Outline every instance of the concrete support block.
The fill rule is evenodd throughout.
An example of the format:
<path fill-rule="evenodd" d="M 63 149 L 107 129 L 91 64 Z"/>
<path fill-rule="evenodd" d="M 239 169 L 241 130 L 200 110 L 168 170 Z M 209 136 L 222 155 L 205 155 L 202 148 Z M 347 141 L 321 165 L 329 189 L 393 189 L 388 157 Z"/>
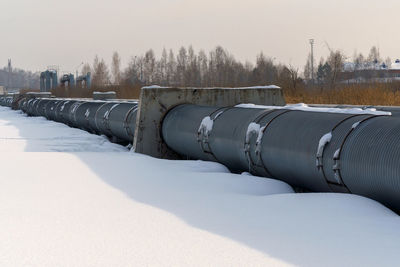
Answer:
<path fill-rule="evenodd" d="M 159 158 L 176 159 L 180 157 L 169 149 L 163 141 L 161 135 L 161 131 L 162 121 L 167 112 L 172 108 L 178 105 L 187 103 L 199 105 L 221 107 L 233 106 L 242 103 L 250 103 L 262 105 L 278 106 L 285 105 L 285 102 L 281 88 L 274 86 L 263 86 L 240 88 L 170 88 L 155 86 L 151 86 L 142 88 L 140 98 L 136 123 L 135 137 L 133 144 L 136 152 Z"/>
<path fill-rule="evenodd" d="M 95 91 L 92 96 L 93 96 L 93 100 L 109 100 L 116 99 L 116 92 L 114 91 L 103 92 L 99 92 Z"/>

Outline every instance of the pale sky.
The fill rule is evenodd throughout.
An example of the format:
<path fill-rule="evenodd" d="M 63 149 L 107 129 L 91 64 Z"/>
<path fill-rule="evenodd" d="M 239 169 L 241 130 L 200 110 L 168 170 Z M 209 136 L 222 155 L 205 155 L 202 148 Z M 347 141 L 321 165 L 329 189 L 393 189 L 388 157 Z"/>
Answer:
<path fill-rule="evenodd" d="M 342 50 L 351 58 L 355 50 L 367 54 L 371 46 L 377 45 L 383 57 L 390 56 L 393 60 L 400 57 L 400 36 L 398 32 L 400 24 L 400 0 L 394 0 L 245 0 L 63 0 L 0 0 L 0 66 L 6 65 L 7 58 L 11 58 L 14 66 L 35 71 L 43 70 L 49 65 L 59 65 L 61 70 L 74 72 L 77 65 L 83 62 L 91 63 L 96 54 L 110 62 L 113 51 L 118 51 L 122 58 L 124 67 L 131 56 L 142 54 L 151 47 L 159 56 L 163 47 L 177 49 L 182 45 L 187 46 L 192 44 L 196 51 L 203 49 L 208 51 L 218 45 L 225 47 L 239 60 L 255 62 L 255 55 L 262 51 L 268 56 L 274 57 L 277 62 L 303 67 L 309 51 L 308 38 L 315 38 L 315 56 L 318 63 L 320 56 L 327 56 L 328 50 L 325 41 L 333 48 Z"/>

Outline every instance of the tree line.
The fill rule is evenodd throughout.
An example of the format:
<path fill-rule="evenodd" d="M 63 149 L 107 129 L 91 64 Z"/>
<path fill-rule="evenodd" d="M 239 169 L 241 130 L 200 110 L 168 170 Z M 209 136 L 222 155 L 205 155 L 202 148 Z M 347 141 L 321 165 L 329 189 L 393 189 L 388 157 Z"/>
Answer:
<path fill-rule="evenodd" d="M 16 68 L 12 68 L 10 73 L 9 68 L 5 67 L 2 69 L 0 69 L 0 86 L 3 86 L 9 88 L 17 88 L 38 89 L 39 87 L 39 75 L 38 73 L 34 73 L 20 69 Z"/>
<path fill-rule="evenodd" d="M 311 58 L 309 54 L 302 72 L 296 67 L 275 62 L 273 58 L 265 55 L 261 51 L 256 57 L 255 63 L 238 61 L 227 49 L 219 46 L 207 53 L 203 50 L 196 52 L 193 47 L 188 47 L 182 47 L 176 52 L 172 50 L 163 49 L 159 58 L 156 57 L 154 52 L 151 48 L 143 54 L 131 57 L 126 68 L 121 69 L 121 59 L 118 53 L 114 52 L 110 69 L 104 60 L 96 56 L 92 65 L 85 64 L 82 72 L 92 71 L 94 86 L 99 87 L 107 85 L 118 85 L 139 87 L 141 86 L 154 85 L 184 87 L 237 87 L 274 84 L 287 90 L 308 89 L 306 88 L 334 89 L 345 79 L 358 79 L 362 77 L 364 82 L 369 82 L 373 78 L 377 77 L 382 74 L 376 70 L 376 65 L 383 64 L 390 66 L 391 58 L 382 59 L 378 48 L 374 46 L 370 49 L 368 56 L 355 52 L 351 60 L 342 50 L 329 48 L 329 55 L 325 58 L 321 57 L 318 64 L 313 63 L 314 67 L 313 76 L 311 69 Z M 350 65 L 350 70 L 344 67 Z"/>
<path fill-rule="evenodd" d="M 193 47 L 182 47 L 176 52 L 171 49 L 163 49 L 157 58 L 152 48 L 141 55 L 132 56 L 124 69 L 121 65 L 121 59 L 117 51 L 113 53 L 110 68 L 103 58 L 95 56 L 92 64 L 87 63 L 82 67 L 81 74 L 92 73 L 92 84 L 97 88 L 116 86 L 133 87 L 137 88 L 149 85 L 156 85 L 178 87 L 238 87 L 275 84 L 289 90 L 305 89 L 311 87 L 316 87 L 322 89 L 333 89 L 345 78 L 342 73 L 349 72 L 353 73 L 350 78 L 363 78 L 364 82 L 378 75 L 374 69 L 377 64 L 385 64 L 390 67 L 391 62 L 390 58 L 382 59 L 378 48 L 372 46 L 368 56 L 355 52 L 351 60 L 340 50 L 333 50 L 329 48 L 330 52 L 326 59 L 321 58 L 318 64 L 314 64 L 314 74 L 311 70 L 311 58 L 309 54 L 302 72 L 296 67 L 275 62 L 273 58 L 265 55 L 261 52 L 256 55 L 255 63 L 238 61 L 226 48 L 218 46 L 207 53 L 203 50 L 195 51 Z M 39 74 L 14 68 L 10 76 L 6 67 L 0 72 L 0 85 L 7 85 L 9 77 L 11 86 L 21 88 L 39 88 Z M 345 70 L 346 62 L 351 64 L 349 69 Z"/>
<path fill-rule="evenodd" d="M 131 57 L 126 68 L 121 70 L 121 59 L 118 53 L 114 52 L 110 69 L 104 60 L 96 56 L 92 65 L 84 64 L 82 71 L 84 73 L 92 71 L 92 82 L 94 86 L 99 87 L 107 85 L 118 85 L 139 86 L 154 85 L 184 87 L 237 87 L 275 84 L 283 86 L 296 88 L 302 81 L 300 77 L 298 68 L 292 66 L 275 63 L 273 58 L 264 55 L 262 52 L 257 55 L 255 64 L 248 62 L 243 63 L 239 61 L 228 51 L 222 47 L 218 46 L 208 53 L 202 50 L 196 52 L 192 46 L 187 47 L 181 47 L 176 54 L 173 50 L 163 49 L 160 58 L 156 57 L 154 51 L 150 49 L 142 55 Z"/>

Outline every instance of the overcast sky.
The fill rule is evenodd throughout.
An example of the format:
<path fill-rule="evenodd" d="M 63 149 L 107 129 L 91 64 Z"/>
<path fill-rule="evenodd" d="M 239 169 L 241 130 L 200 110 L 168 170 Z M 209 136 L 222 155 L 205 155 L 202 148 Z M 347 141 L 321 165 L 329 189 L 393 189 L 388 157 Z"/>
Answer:
<path fill-rule="evenodd" d="M 182 45 L 187 46 L 192 44 L 195 50 L 203 49 L 207 51 L 218 45 L 225 47 L 240 60 L 254 62 L 256 54 L 263 50 L 266 55 L 273 57 L 278 62 L 303 67 L 309 51 L 308 38 L 315 38 L 315 55 L 317 59 L 328 54 L 327 42 L 331 48 L 342 49 L 350 58 L 355 50 L 367 54 L 370 47 L 374 45 L 379 46 L 382 56 L 390 56 L 393 60 L 400 57 L 400 36 L 398 32 L 400 24 L 400 0 L 203 0 L 44 0 L 0 0 L 0 66 L 6 65 L 8 58 L 12 58 L 14 66 L 35 71 L 44 69 L 49 65 L 59 65 L 61 70 L 73 72 L 80 62 L 92 62 L 96 54 L 104 58 L 109 62 L 113 51 L 118 51 L 126 64 L 130 56 L 144 53 L 148 49 L 152 47 L 159 56 L 163 47 L 176 50 Z"/>

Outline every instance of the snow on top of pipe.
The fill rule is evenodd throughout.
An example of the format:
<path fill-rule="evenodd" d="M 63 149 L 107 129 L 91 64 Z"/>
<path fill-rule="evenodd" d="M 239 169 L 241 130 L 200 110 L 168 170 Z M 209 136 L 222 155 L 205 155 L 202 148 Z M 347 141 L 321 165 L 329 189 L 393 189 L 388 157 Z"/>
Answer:
<path fill-rule="evenodd" d="M 108 91 L 102 92 L 98 91 L 94 91 L 93 94 L 99 95 L 108 94 L 116 94 L 116 92 L 114 91 Z"/>
<path fill-rule="evenodd" d="M 199 133 L 203 132 L 206 136 L 207 135 L 212 131 L 214 121 L 212 120 L 210 116 L 205 116 L 202 121 L 198 130 Z"/>
<path fill-rule="evenodd" d="M 332 137 L 332 133 L 330 132 L 322 136 L 319 142 L 319 146 L 323 146 L 330 142 Z"/>
<path fill-rule="evenodd" d="M 336 150 L 334 154 L 333 159 L 338 159 L 341 151 L 341 149 L 340 148 Z"/>
<path fill-rule="evenodd" d="M 360 120 L 359 122 L 357 122 L 352 125 L 352 129 L 354 129 L 358 127 L 361 122 Z"/>
<path fill-rule="evenodd" d="M 164 87 L 157 85 L 152 85 L 150 86 L 146 86 L 141 88 L 144 89 L 158 89 L 163 88 L 167 88 L 169 87 Z"/>
<path fill-rule="evenodd" d="M 360 114 L 383 115 L 390 116 L 393 114 L 390 112 L 382 111 L 378 111 L 374 108 L 360 109 L 362 108 L 327 108 L 315 107 L 311 107 L 303 103 L 296 104 L 292 104 L 284 106 L 270 106 L 250 104 L 239 104 L 234 107 L 245 108 L 270 109 L 282 109 L 293 110 L 313 112 L 335 113 L 352 114 Z"/>
<path fill-rule="evenodd" d="M 331 141 L 332 137 L 332 133 L 330 132 L 322 136 L 319 142 L 317 153 L 317 156 L 321 157 L 323 153 L 325 146 Z"/>
<path fill-rule="evenodd" d="M 243 87 L 231 88 L 234 89 L 282 89 L 278 86 L 274 85 L 269 85 L 267 86 L 255 86 L 247 87 Z"/>
<path fill-rule="evenodd" d="M 65 107 L 66 104 L 70 102 L 71 101 L 67 101 L 63 103 L 60 109 L 60 111 L 63 111 Z"/>
<path fill-rule="evenodd" d="M 262 126 L 264 127 L 261 127 L 258 133 L 258 138 L 257 136 L 256 144 L 260 144 L 265 130 L 267 126 Z"/>
<path fill-rule="evenodd" d="M 220 115 L 224 113 L 224 110 L 223 110 L 219 112 L 215 115 L 214 120 L 216 120 Z"/>
<path fill-rule="evenodd" d="M 260 129 L 260 127 L 261 129 L 260 124 L 258 124 L 254 122 L 253 122 L 249 124 L 248 127 L 246 134 L 246 142 L 247 144 L 250 140 L 250 137 L 252 133 L 256 133 L 259 134 Z"/>
<path fill-rule="evenodd" d="M 246 134 L 246 142 L 247 144 L 250 140 L 250 137 L 252 133 L 256 133 L 257 135 L 256 144 L 259 145 L 263 136 L 264 131 L 266 127 L 266 126 L 261 127 L 260 124 L 258 124 L 254 122 L 253 122 L 249 124 Z"/>

